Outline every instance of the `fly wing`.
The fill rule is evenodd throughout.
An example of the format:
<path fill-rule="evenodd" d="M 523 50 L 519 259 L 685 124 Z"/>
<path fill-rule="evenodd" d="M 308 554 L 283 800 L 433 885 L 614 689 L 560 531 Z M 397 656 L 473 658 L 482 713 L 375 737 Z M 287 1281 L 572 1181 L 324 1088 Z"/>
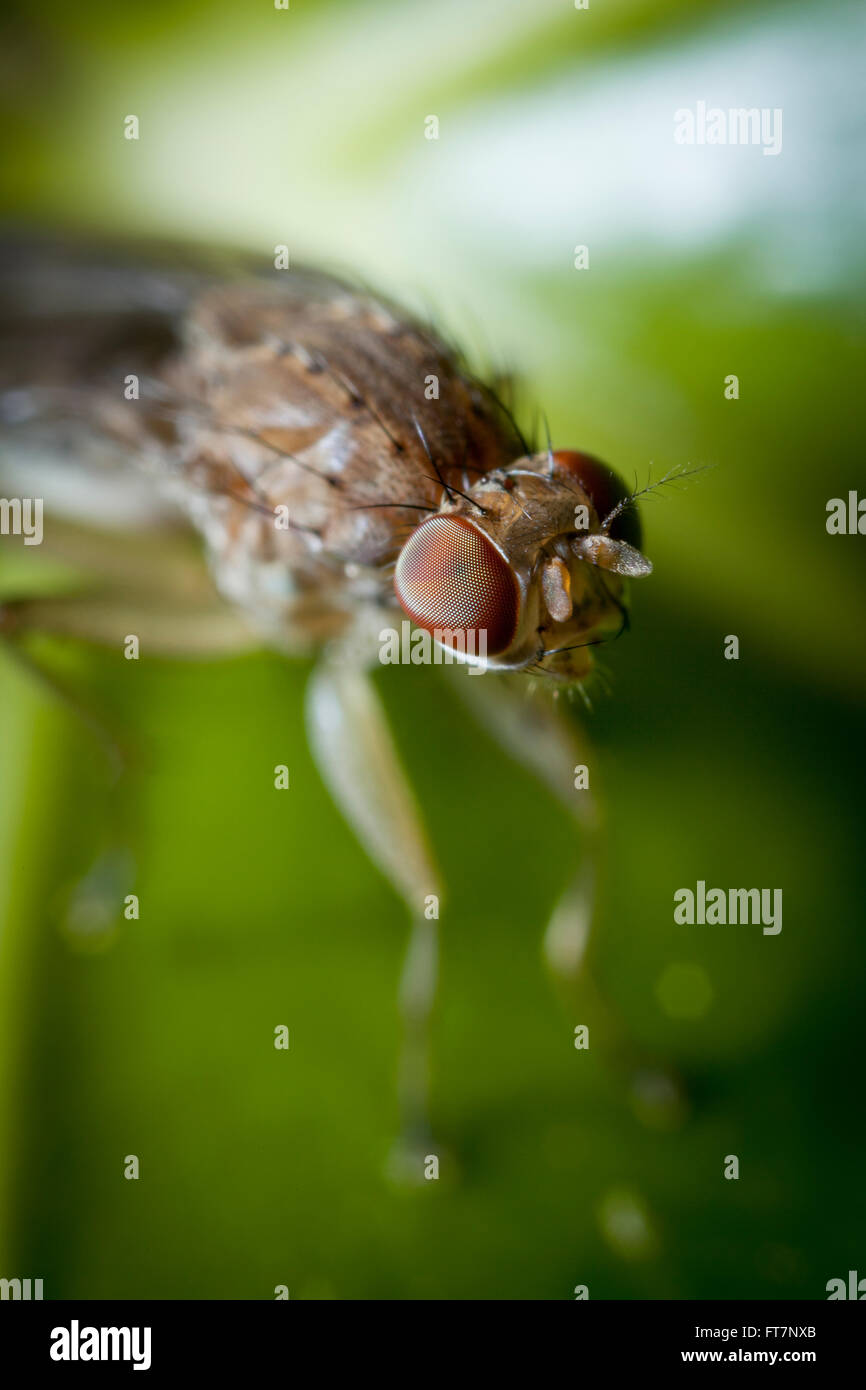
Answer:
<path fill-rule="evenodd" d="M 135 410 L 128 400 L 130 377 L 145 381 L 179 345 L 182 320 L 192 299 L 208 283 L 201 271 L 140 259 L 70 243 L 18 235 L 0 240 L 0 477 L 6 490 L 28 495 L 39 492 L 50 512 L 106 527 L 149 524 L 166 514 L 158 493 L 136 466 L 165 435 L 158 420 L 145 409 Z"/>
<path fill-rule="evenodd" d="M 117 256 L 117 252 L 18 234 L 0 238 L 0 497 L 40 498 L 46 514 L 41 542 L 35 550 L 3 541 L 3 597 L 18 601 L 2 610 L 16 631 L 43 627 L 97 640 L 102 632 L 147 631 L 152 650 L 168 615 L 179 624 L 184 613 L 195 617 L 184 631 L 210 632 L 229 612 L 219 599 L 184 514 L 138 465 L 167 441 L 163 425 L 151 412 L 125 399 L 125 380 L 131 372 L 144 383 L 179 346 L 183 318 L 191 301 L 209 282 L 201 267 L 179 265 L 177 258 Z M 57 580 L 56 563 L 79 578 Z M 59 582 L 63 600 L 50 597 Z"/>

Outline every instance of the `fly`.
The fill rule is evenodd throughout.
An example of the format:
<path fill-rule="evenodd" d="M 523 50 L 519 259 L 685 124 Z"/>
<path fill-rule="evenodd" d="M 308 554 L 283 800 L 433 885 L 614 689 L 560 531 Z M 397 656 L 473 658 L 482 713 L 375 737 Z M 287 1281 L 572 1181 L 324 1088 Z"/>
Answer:
<path fill-rule="evenodd" d="M 484 679 L 459 681 L 460 690 L 492 735 L 550 786 L 581 829 L 581 864 L 547 927 L 548 962 L 566 979 L 580 971 L 590 917 L 595 812 L 587 790 L 575 791 L 574 768 L 584 761 L 573 725 L 551 701 L 527 701 L 527 673 L 550 689 L 577 687 L 591 674 L 595 647 L 619 635 L 628 624 L 628 582 L 648 574 L 634 494 L 608 466 L 583 452 L 530 446 L 507 407 L 436 334 L 382 298 L 312 271 L 282 271 L 264 275 L 156 261 L 145 266 L 43 244 L 7 246 L 0 286 L 5 311 L 0 350 L 0 414 L 8 483 L 29 492 L 38 475 L 49 514 L 73 511 L 76 477 L 89 476 L 85 514 L 138 478 L 132 513 L 161 508 L 166 496 L 201 535 L 214 584 L 241 622 L 223 607 L 188 621 L 177 611 L 148 640 L 171 651 L 232 648 L 255 639 L 316 659 L 306 696 L 309 741 L 323 778 L 356 834 L 405 903 L 412 927 L 399 998 L 405 1032 L 400 1081 L 403 1122 L 402 1162 L 417 1176 L 428 1145 L 429 1029 L 437 982 L 439 872 L 370 675 L 379 661 L 382 632 L 407 619 L 458 664 L 481 669 Z M 94 624 L 92 605 L 72 595 L 62 600 L 22 600 L 0 609 L 0 629 L 10 636 L 41 625 L 121 644 L 131 621 L 122 610 Z"/>

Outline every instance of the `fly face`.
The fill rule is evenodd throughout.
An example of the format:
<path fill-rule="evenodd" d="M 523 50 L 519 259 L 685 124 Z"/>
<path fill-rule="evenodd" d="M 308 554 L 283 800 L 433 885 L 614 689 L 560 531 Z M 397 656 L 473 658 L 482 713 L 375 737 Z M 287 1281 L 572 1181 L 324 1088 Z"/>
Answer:
<path fill-rule="evenodd" d="M 651 565 L 640 552 L 640 524 L 631 495 L 617 474 L 593 457 L 567 450 L 527 456 L 509 466 L 487 474 L 461 495 L 446 495 L 437 514 L 416 529 L 402 548 L 395 571 L 395 594 L 408 616 L 460 659 L 504 671 L 535 670 L 568 681 L 582 680 L 592 667 L 591 648 L 617 635 L 628 624 L 627 580 L 651 573 Z"/>

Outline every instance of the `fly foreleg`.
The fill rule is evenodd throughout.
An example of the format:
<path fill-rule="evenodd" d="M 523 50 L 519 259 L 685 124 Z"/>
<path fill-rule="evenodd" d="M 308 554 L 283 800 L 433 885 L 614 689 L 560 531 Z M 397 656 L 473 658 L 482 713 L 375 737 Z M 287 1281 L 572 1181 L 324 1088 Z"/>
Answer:
<path fill-rule="evenodd" d="M 551 969 L 566 980 L 576 979 L 581 972 L 588 947 L 596 877 L 601 844 L 598 808 L 588 785 L 578 787 L 577 769 L 586 766 L 586 751 L 565 712 L 540 697 L 530 698 L 524 681 L 509 675 L 486 674 L 482 679 L 465 679 L 465 668 L 455 670 L 457 689 L 484 728 L 498 741 L 505 751 L 542 781 L 572 817 L 578 830 L 580 864 L 550 918 L 544 937 L 544 954 Z"/>
<path fill-rule="evenodd" d="M 568 709 L 545 698 L 543 690 L 530 698 L 523 682 L 513 676 L 485 674 L 481 679 L 464 679 L 465 670 L 455 670 L 457 688 L 482 724 L 514 759 L 528 768 L 548 787 L 573 820 L 577 833 L 579 860 L 548 921 L 544 937 L 544 955 L 565 1003 L 577 1010 L 574 1021 L 591 1023 L 589 1033 L 626 1072 L 632 1094 L 643 1106 L 658 1105 L 659 1112 L 674 1113 L 682 1099 L 679 1079 L 633 1044 L 627 1025 L 598 983 L 592 929 L 595 889 L 601 871 L 604 847 L 602 816 L 587 782 L 597 780 L 586 741 L 569 716 Z"/>
<path fill-rule="evenodd" d="M 631 1053 L 626 1032 L 595 980 L 591 931 L 597 882 L 600 872 L 603 848 L 599 808 L 587 782 L 595 777 L 586 744 L 564 708 L 545 698 L 544 690 L 530 697 L 525 682 L 509 675 L 487 674 L 479 679 L 464 679 L 465 671 L 456 670 L 456 687 L 481 723 L 509 755 L 535 775 L 551 791 L 575 823 L 578 862 L 552 911 L 543 936 L 543 955 L 561 994 L 570 1006 L 580 1006 L 580 1021 L 592 1019 L 591 1034 L 613 1053 Z"/>
<path fill-rule="evenodd" d="M 327 787 L 369 855 L 402 898 L 408 909 L 411 927 L 399 995 L 404 1034 L 399 1073 L 401 1140 L 390 1167 L 394 1177 L 415 1181 L 423 1179 L 425 1157 L 430 1153 L 430 1031 L 438 979 L 438 903 L 441 898 L 439 875 L 433 863 L 421 817 L 395 747 L 381 702 L 362 663 L 337 652 L 324 659 L 312 676 L 308 689 L 307 716 L 310 744 Z"/>

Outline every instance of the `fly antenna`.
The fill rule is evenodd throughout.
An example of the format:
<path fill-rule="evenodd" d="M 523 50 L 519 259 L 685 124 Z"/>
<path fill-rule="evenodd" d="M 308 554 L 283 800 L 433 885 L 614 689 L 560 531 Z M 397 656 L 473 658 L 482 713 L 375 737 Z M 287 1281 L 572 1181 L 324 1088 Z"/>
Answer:
<path fill-rule="evenodd" d="M 655 482 L 651 480 L 652 464 L 650 464 L 650 480 L 644 488 L 637 489 L 619 502 L 607 515 L 601 523 L 601 530 L 606 533 L 616 518 L 642 498 L 657 491 L 661 488 L 702 473 L 713 467 L 713 464 L 705 464 L 690 468 L 674 465 L 665 475 Z"/>

